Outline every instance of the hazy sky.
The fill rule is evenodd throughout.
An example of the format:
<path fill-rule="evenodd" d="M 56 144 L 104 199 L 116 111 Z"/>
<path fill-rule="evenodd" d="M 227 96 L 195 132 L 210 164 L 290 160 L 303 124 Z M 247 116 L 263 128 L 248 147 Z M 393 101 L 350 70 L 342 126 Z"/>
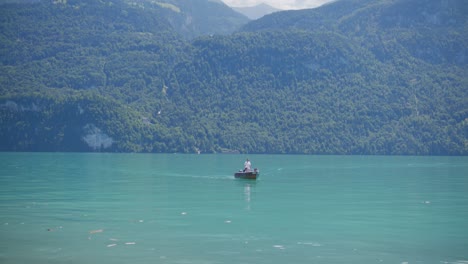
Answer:
<path fill-rule="evenodd" d="M 328 2 L 333 0 L 223 0 L 227 5 L 237 7 L 254 6 L 259 4 L 263 2 L 267 4 L 276 8 L 285 10 L 290 9 L 298 9 L 313 8 L 321 5 Z"/>

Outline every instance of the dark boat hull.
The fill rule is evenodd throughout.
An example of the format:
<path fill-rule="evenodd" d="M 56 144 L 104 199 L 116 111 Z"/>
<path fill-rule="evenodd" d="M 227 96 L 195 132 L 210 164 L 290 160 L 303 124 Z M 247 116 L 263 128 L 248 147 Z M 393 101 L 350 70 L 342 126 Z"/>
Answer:
<path fill-rule="evenodd" d="M 237 172 L 234 174 L 235 178 L 245 179 L 249 179 L 256 180 L 259 176 L 260 173 L 258 172 L 252 171 L 248 172 L 244 172 L 240 171 L 241 172 Z"/>

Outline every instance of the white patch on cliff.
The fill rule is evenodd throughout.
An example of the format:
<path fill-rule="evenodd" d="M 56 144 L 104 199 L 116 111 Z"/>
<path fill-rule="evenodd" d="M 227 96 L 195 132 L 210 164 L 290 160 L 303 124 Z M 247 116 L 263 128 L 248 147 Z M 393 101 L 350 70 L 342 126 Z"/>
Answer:
<path fill-rule="evenodd" d="M 18 112 L 23 112 L 28 111 L 39 112 L 41 109 L 34 103 L 29 104 L 31 105 L 27 105 L 17 104 L 16 102 L 9 100 L 2 104 L 0 104 L 0 108 L 5 108 L 11 111 Z"/>
<path fill-rule="evenodd" d="M 88 146 L 94 150 L 105 149 L 111 147 L 113 143 L 113 139 L 106 134 L 101 131 L 101 129 L 100 129 L 93 124 L 86 124 L 83 128 L 85 134 L 82 138 L 82 139 Z"/>

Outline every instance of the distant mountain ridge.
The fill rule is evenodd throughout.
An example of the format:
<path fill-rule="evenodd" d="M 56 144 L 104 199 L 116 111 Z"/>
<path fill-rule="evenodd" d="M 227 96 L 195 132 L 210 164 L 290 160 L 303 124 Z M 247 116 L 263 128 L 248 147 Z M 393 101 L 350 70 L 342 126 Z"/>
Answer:
<path fill-rule="evenodd" d="M 46 0 L 25 4 L 0 4 L 0 151 L 97 151 L 120 152 L 247 153 L 406 155 L 468 155 L 468 118 L 467 16 L 465 0 L 342 0 L 314 9 L 276 12 L 245 24 L 249 20 L 218 1 L 200 0 L 135 1 L 125 0 Z M 211 13 L 219 8 L 221 13 Z"/>
<path fill-rule="evenodd" d="M 248 18 L 234 11 L 221 1 L 219 0 L 192 0 L 188 1 L 184 0 L 161 0 L 156 2 L 150 1 L 150 2 L 166 8 L 177 13 L 167 17 L 173 27 L 185 37 L 192 38 L 202 35 L 213 34 L 229 34 L 233 32 L 249 21 Z"/>
<path fill-rule="evenodd" d="M 282 10 L 273 7 L 264 3 L 262 3 L 255 6 L 247 7 L 232 7 L 234 10 L 244 15 L 253 20 L 259 19 L 260 18 L 268 14 L 269 14 L 280 11 Z"/>

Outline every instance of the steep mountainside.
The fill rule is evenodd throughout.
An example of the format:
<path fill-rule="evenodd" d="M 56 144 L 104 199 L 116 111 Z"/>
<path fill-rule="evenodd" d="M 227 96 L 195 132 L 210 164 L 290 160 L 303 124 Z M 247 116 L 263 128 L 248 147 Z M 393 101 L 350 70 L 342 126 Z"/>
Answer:
<path fill-rule="evenodd" d="M 401 49 L 416 58 L 422 59 L 432 63 L 452 63 L 463 65 L 468 64 L 468 28 L 467 24 L 468 12 L 468 2 L 461 0 L 356 0 L 343 0 L 328 4 L 313 10 L 292 11 L 276 13 L 250 23 L 243 27 L 242 31 L 252 32 L 266 30 L 298 30 L 315 31 L 332 30 L 345 35 L 374 51 L 378 58 L 383 59 L 395 56 L 396 49 Z"/>
<path fill-rule="evenodd" d="M 173 12 L 171 15 L 166 17 L 173 27 L 182 35 L 190 39 L 201 35 L 214 34 L 228 34 L 238 29 L 249 21 L 247 17 L 231 9 L 220 0 L 162 0 L 158 1 L 151 1 L 152 4 L 156 3 L 159 7 L 163 7 Z"/>
<path fill-rule="evenodd" d="M 15 151 L 74 151 L 213 152 L 336 154 L 468 155 L 468 112 L 467 21 L 466 3 L 462 0 L 342 0 L 315 9 L 279 12 L 250 23 L 235 34 L 226 34 L 235 27 L 225 27 L 240 17 L 230 15 L 233 11 L 218 1 L 151 0 L 134 2 L 129 0 L 54 0 L 0 5 L 0 150 Z M 216 8 L 222 8 L 227 13 L 211 14 Z"/>

